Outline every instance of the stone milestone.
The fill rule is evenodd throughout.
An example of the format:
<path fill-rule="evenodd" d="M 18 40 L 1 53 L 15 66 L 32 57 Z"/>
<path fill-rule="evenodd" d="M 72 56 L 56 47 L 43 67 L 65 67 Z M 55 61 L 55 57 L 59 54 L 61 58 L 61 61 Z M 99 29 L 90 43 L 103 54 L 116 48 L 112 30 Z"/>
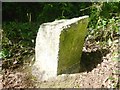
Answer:
<path fill-rule="evenodd" d="M 86 35 L 87 31 L 88 20 L 88 16 L 83 16 L 81 17 L 69 19 L 56 20 L 52 22 L 44 23 L 41 25 L 38 31 L 36 39 L 35 54 L 35 62 L 33 65 L 32 70 L 32 74 L 39 80 L 47 80 L 50 78 L 58 76 L 56 75 L 67 74 L 75 73 L 79 72 L 80 66 L 80 60 L 82 52 L 83 45 L 84 43 L 84 39 Z"/>

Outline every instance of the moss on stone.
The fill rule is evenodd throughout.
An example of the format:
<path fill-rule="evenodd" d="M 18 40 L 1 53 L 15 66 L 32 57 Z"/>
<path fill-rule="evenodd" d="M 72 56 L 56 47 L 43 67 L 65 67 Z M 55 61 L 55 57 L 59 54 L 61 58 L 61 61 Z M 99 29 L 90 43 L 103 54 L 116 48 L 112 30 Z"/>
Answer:
<path fill-rule="evenodd" d="M 84 39 L 86 35 L 87 30 L 86 27 L 87 29 L 88 18 L 86 18 L 83 20 L 78 21 L 78 23 L 71 24 L 70 28 L 64 29 L 61 33 L 60 37 L 60 41 L 59 48 L 60 48 L 58 58 L 59 58 L 58 63 L 58 74 L 65 73 L 71 73 L 78 72 L 80 68 L 80 60 L 82 52 L 83 45 L 84 43 Z"/>

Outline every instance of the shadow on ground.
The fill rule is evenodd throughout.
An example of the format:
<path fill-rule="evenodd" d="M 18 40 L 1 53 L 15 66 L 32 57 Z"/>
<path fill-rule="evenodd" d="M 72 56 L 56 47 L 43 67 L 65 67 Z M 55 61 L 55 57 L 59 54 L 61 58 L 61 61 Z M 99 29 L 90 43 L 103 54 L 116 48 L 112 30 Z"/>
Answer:
<path fill-rule="evenodd" d="M 80 72 L 85 72 L 85 71 L 89 72 L 93 70 L 95 67 L 96 69 L 96 67 L 99 63 L 100 65 L 103 60 L 102 57 L 109 53 L 109 50 L 105 49 L 103 49 L 99 50 L 90 52 L 84 52 L 82 53 L 80 66 L 81 68 L 80 67 Z"/>

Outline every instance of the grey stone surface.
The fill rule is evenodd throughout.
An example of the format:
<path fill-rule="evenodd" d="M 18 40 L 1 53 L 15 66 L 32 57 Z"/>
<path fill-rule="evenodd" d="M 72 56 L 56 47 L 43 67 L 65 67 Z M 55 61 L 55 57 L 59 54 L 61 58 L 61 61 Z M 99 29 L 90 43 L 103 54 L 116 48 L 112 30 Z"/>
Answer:
<path fill-rule="evenodd" d="M 80 60 L 82 52 L 83 45 L 85 36 L 86 36 L 88 20 L 88 16 L 85 16 L 81 17 L 70 19 L 55 20 L 54 22 L 45 23 L 41 25 L 37 34 L 35 50 L 35 62 L 32 68 L 32 74 L 39 80 L 46 80 L 50 78 L 55 77 L 60 74 L 69 73 L 74 73 L 79 72 L 80 66 Z"/>

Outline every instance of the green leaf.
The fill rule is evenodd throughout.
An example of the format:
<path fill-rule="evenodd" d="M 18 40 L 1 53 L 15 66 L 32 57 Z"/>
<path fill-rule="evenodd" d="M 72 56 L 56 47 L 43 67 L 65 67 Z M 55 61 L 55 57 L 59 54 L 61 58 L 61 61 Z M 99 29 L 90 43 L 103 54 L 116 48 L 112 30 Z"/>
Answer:
<path fill-rule="evenodd" d="M 8 50 L 6 49 L 4 49 L 0 51 L 0 59 L 3 59 L 7 57 L 10 57 L 10 54 Z"/>

